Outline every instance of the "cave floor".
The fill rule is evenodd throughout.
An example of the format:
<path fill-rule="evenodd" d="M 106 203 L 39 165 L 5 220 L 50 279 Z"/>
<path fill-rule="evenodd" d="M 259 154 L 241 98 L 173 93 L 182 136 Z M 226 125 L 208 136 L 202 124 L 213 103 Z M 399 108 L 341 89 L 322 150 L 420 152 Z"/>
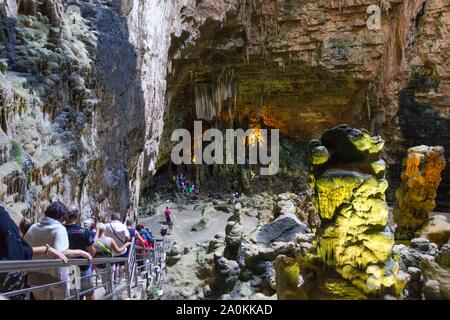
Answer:
<path fill-rule="evenodd" d="M 204 204 L 204 201 L 198 199 L 194 204 L 183 206 L 181 211 L 176 203 L 170 202 L 161 204 L 157 209 L 157 214 L 150 217 L 144 217 L 140 219 L 158 239 L 160 236 L 160 231 L 162 224 L 165 220 L 164 213 L 165 207 L 169 206 L 173 215 L 174 225 L 173 232 L 168 238 L 183 247 L 211 240 L 217 234 L 224 234 L 224 230 L 231 213 L 219 211 L 202 215 L 202 209 L 197 209 L 198 206 Z M 244 234 L 249 235 L 255 231 L 259 223 L 258 218 L 248 216 L 244 214 L 242 216 L 243 220 Z M 205 217 L 209 219 L 209 223 L 206 229 L 198 231 L 191 231 L 192 226 Z M 450 222 L 450 212 L 431 212 L 430 217 L 437 215 L 445 215 Z M 392 227 L 394 225 L 392 217 L 392 207 L 390 207 L 389 223 Z"/>
<path fill-rule="evenodd" d="M 160 238 L 160 231 L 162 224 L 165 220 L 164 213 L 165 207 L 168 205 L 172 212 L 174 223 L 173 233 L 168 238 L 174 241 L 182 247 L 199 243 L 211 240 L 216 234 L 223 233 L 229 217 L 233 214 L 220 211 L 212 213 L 207 213 L 202 216 L 202 209 L 194 209 L 195 206 L 204 203 L 200 200 L 193 205 L 183 206 L 183 209 L 180 211 L 177 204 L 171 202 L 160 205 L 157 210 L 157 214 L 149 217 L 139 219 L 146 225 L 156 238 Z M 243 220 L 244 234 L 250 234 L 258 227 L 258 219 L 255 217 L 251 217 L 243 214 L 242 217 Z M 201 219 L 205 217 L 209 219 L 209 224 L 206 229 L 199 231 L 191 231 L 192 226 L 197 223 Z"/>

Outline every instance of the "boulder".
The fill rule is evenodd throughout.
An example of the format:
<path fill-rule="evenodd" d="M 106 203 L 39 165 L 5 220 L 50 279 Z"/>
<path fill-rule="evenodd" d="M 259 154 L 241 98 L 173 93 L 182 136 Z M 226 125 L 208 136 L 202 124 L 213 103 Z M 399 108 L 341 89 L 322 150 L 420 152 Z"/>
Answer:
<path fill-rule="evenodd" d="M 288 199 L 290 200 L 281 200 L 277 202 L 277 207 L 276 209 L 280 216 L 281 215 L 295 215 L 296 213 L 296 208 L 295 204 L 292 200 Z"/>
<path fill-rule="evenodd" d="M 428 247 L 423 243 L 421 247 L 415 246 L 417 247 L 409 247 L 403 244 L 393 246 L 393 250 L 394 255 L 398 257 L 400 261 L 399 264 L 400 270 L 405 271 L 410 267 L 419 268 L 419 264 L 421 260 L 434 260 L 437 252 L 437 248 L 433 248 L 437 245 L 428 243 Z M 429 240 L 423 239 L 427 242 Z"/>
<path fill-rule="evenodd" d="M 442 246 L 440 251 L 437 256 L 436 261 L 441 265 L 450 268 L 450 244 L 446 244 Z"/>
<path fill-rule="evenodd" d="M 225 204 L 219 204 L 221 205 L 217 205 L 213 208 L 215 208 L 215 210 L 227 213 L 231 213 L 232 211 L 229 205 Z"/>
<path fill-rule="evenodd" d="M 299 243 L 307 242 L 311 243 L 316 237 L 316 235 L 312 233 L 307 233 L 305 234 L 298 234 L 295 239 L 295 242 L 301 244 Z"/>
<path fill-rule="evenodd" d="M 256 241 L 267 245 L 279 241 L 285 242 L 289 242 L 294 241 L 298 234 L 305 234 L 311 232 L 307 225 L 303 223 L 298 219 L 294 216 L 281 216 L 272 222 L 264 225 L 259 231 L 256 236 Z"/>
<path fill-rule="evenodd" d="M 448 221 L 446 216 L 439 215 L 434 216 L 417 232 L 419 236 L 425 237 L 432 242 L 437 244 L 439 247 L 448 242 L 450 238 L 450 224 Z"/>
<path fill-rule="evenodd" d="M 450 300 L 450 268 L 442 266 L 435 262 L 431 261 L 425 259 L 420 262 L 420 267 L 422 271 L 423 275 L 423 294 L 427 300 Z"/>
<path fill-rule="evenodd" d="M 249 300 L 277 300 L 277 298 L 276 294 L 271 296 L 267 296 L 262 293 L 257 293 L 249 297 Z"/>
<path fill-rule="evenodd" d="M 422 271 L 418 268 L 412 267 L 408 267 L 407 272 L 410 278 L 410 280 L 408 283 L 406 288 L 408 293 L 408 298 L 411 299 L 418 299 L 418 300 L 422 298 L 422 285 L 423 287 L 422 278 Z"/>
<path fill-rule="evenodd" d="M 166 262 L 167 266 L 172 266 L 176 264 L 181 258 L 184 252 L 183 251 L 178 245 L 174 244 L 173 244 L 170 249 L 166 252 Z"/>
<path fill-rule="evenodd" d="M 195 231 L 196 232 L 206 229 L 209 225 L 209 219 L 207 218 L 203 218 L 198 222 L 192 226 L 191 231 Z"/>
<path fill-rule="evenodd" d="M 312 190 L 308 189 L 302 193 L 296 194 L 288 192 L 287 193 L 279 194 L 277 197 L 277 202 L 275 208 L 275 217 L 278 217 L 280 215 L 294 215 L 298 218 L 304 223 L 312 227 L 318 226 L 320 223 L 320 219 L 317 213 L 314 205 L 314 201 L 312 197 Z"/>
<path fill-rule="evenodd" d="M 424 238 L 416 238 L 411 240 L 411 244 L 410 245 L 412 249 L 415 249 L 419 251 L 424 254 L 434 256 L 438 253 L 438 248 L 436 244 L 429 241 L 428 239 Z"/>
<path fill-rule="evenodd" d="M 202 215 L 204 215 L 213 214 L 217 212 L 214 206 L 210 205 L 206 206 L 202 209 Z"/>

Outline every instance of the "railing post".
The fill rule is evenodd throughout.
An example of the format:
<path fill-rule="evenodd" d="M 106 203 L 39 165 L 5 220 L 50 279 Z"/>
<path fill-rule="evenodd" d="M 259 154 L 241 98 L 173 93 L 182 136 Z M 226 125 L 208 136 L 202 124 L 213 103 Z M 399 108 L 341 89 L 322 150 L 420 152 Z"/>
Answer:
<path fill-rule="evenodd" d="M 131 299 L 131 277 L 129 261 L 127 261 L 125 267 L 126 265 L 126 273 L 127 289 L 127 293 L 128 299 L 132 300 Z M 131 252 L 130 254 L 132 254 Z"/>
<path fill-rule="evenodd" d="M 79 270 L 77 266 L 70 266 L 69 269 L 70 276 L 69 277 L 69 291 L 72 287 L 74 294 L 75 301 L 76 300 L 80 300 L 80 291 L 79 284 L 80 286 L 82 280 L 81 278 L 81 274 L 78 272 Z"/>
<path fill-rule="evenodd" d="M 107 278 L 108 284 L 106 284 L 106 288 L 109 288 L 105 290 L 107 291 L 107 295 L 108 294 L 110 293 L 112 297 L 112 300 L 114 300 L 115 287 L 114 284 L 114 276 L 111 263 L 109 262 L 107 263 L 106 264 L 107 274 Z"/>

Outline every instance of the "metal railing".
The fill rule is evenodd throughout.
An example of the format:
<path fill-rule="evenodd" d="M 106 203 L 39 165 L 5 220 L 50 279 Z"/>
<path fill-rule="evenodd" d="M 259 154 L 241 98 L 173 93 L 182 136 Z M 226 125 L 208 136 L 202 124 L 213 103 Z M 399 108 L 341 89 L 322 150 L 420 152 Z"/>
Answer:
<path fill-rule="evenodd" d="M 123 297 L 125 291 L 127 299 L 132 299 L 132 290 L 138 286 L 139 278 L 146 280 L 144 291 L 147 293 L 142 299 L 155 298 L 154 287 L 158 292 L 162 290 L 162 281 L 165 270 L 165 252 L 170 246 L 170 242 L 166 239 L 159 241 L 155 241 L 153 248 L 145 248 L 136 246 L 133 238 L 132 244 L 129 248 L 129 257 L 94 258 L 91 264 L 85 259 L 72 259 L 65 263 L 58 260 L 39 260 L 17 261 L 0 261 L 0 274 L 12 272 L 23 272 L 28 273 L 57 268 L 69 268 L 92 265 L 91 267 L 96 269 L 95 273 L 82 276 L 77 273 L 69 279 L 60 281 L 56 280 L 52 282 L 12 291 L 0 293 L 3 297 L 12 298 L 25 295 L 29 299 L 30 293 L 60 286 L 69 286 L 70 290 L 70 295 L 64 300 L 80 300 L 82 296 L 91 294 L 96 290 L 103 288 L 105 291 L 105 295 L 101 296 L 99 300 L 110 300 Z M 80 285 L 81 281 L 89 277 L 95 285 L 83 291 Z M 118 276 L 120 272 L 119 268 L 119 264 L 123 264 L 124 275 L 122 277 Z M 102 284 L 98 285 L 99 276 Z"/>

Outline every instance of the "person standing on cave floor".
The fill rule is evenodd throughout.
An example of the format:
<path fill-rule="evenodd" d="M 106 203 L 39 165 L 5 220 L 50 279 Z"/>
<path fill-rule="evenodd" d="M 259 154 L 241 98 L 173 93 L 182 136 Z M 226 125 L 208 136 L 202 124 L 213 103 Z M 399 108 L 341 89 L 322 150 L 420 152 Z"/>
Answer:
<path fill-rule="evenodd" d="M 166 222 L 169 228 L 169 236 L 172 233 L 173 229 L 173 224 L 172 213 L 168 206 L 167 206 L 164 212 Z"/>
<path fill-rule="evenodd" d="M 68 207 L 69 212 L 66 222 L 66 228 L 69 239 L 69 248 L 72 249 L 88 251 L 91 256 L 95 256 L 96 251 L 95 244 L 98 238 L 98 232 L 94 232 L 79 225 L 80 223 L 81 212 L 74 206 L 72 205 Z M 95 298 L 94 294 L 93 275 L 93 265 L 86 266 L 79 266 L 80 270 L 80 276 L 85 278 L 81 278 L 81 292 L 88 291 L 80 297 L 85 296 L 87 300 L 94 300 Z"/>
<path fill-rule="evenodd" d="M 168 227 L 167 222 L 163 222 L 162 229 L 161 227 L 160 233 L 164 240 L 165 240 L 168 233 Z"/>

